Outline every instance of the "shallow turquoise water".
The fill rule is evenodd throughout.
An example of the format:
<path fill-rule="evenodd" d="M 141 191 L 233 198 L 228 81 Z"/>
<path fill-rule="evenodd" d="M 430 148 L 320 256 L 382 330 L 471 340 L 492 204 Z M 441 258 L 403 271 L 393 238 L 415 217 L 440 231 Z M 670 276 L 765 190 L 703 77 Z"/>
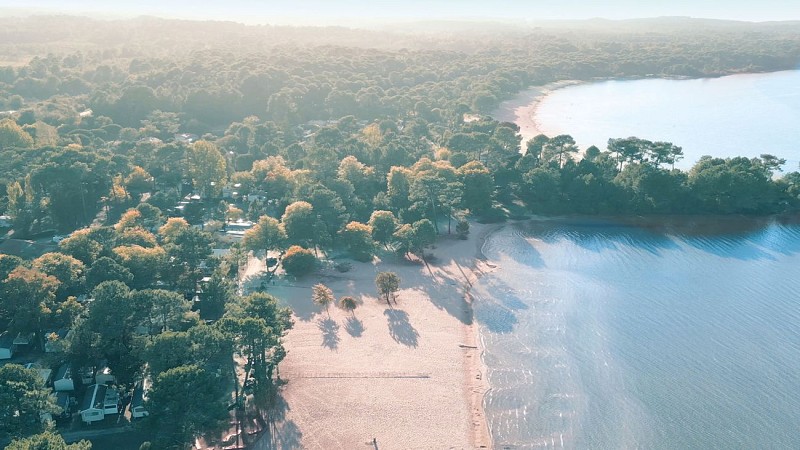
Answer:
<path fill-rule="evenodd" d="M 671 142 L 682 147 L 686 156 L 676 167 L 689 168 L 703 155 L 720 156 L 758 156 L 763 153 L 770 153 L 788 160 L 787 170 L 797 170 L 800 151 L 800 70 L 761 74 L 737 75 L 711 79 L 675 80 L 657 79 L 610 81 L 566 87 L 550 94 L 539 103 L 535 116 L 538 127 L 548 135 L 571 134 L 583 150 L 591 144 L 605 150 L 608 139 L 635 136 L 646 139 Z"/>
<path fill-rule="evenodd" d="M 484 344 L 490 389 L 484 403 L 496 448 L 744 448 L 800 448 L 800 226 L 777 223 L 738 225 L 731 218 L 697 224 L 678 221 L 669 226 L 638 227 L 598 221 L 548 221 L 506 226 L 488 237 L 483 253 L 499 268 L 475 285 L 476 315 Z"/>

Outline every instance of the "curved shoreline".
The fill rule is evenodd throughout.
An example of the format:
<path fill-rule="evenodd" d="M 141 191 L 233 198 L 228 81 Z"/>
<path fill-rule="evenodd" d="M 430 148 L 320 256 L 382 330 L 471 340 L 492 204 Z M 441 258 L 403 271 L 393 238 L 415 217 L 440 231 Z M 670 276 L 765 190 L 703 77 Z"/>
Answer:
<path fill-rule="evenodd" d="M 509 122 L 514 123 L 520 127 L 520 135 L 522 136 L 521 151 L 525 151 L 527 142 L 538 134 L 542 134 L 547 130 L 542 130 L 535 118 L 536 113 L 540 103 L 544 98 L 556 90 L 575 85 L 584 84 L 584 81 L 574 80 L 563 80 L 539 86 L 533 86 L 517 94 L 512 98 L 501 103 L 496 110 L 489 115 L 500 122 Z"/>
<path fill-rule="evenodd" d="M 795 73 L 799 70 L 795 68 L 761 72 L 734 72 L 695 77 L 685 76 L 600 77 L 589 80 L 562 80 L 539 86 L 532 86 L 517 93 L 511 98 L 502 102 L 488 116 L 502 122 L 510 122 L 519 126 L 522 139 L 520 152 L 524 154 L 526 150 L 526 143 L 536 135 L 543 134 L 550 136 L 566 133 L 570 134 L 578 140 L 579 147 L 583 148 L 593 144 L 603 148 L 605 141 L 613 135 L 634 135 L 642 137 L 640 132 L 608 132 L 609 136 L 601 135 L 590 138 L 575 136 L 575 124 L 572 130 L 557 127 L 545 129 L 537 118 L 541 102 L 556 90 L 571 86 L 615 82 L 640 81 L 708 81 L 731 78 L 770 76 L 786 73 Z M 749 147 L 740 147 L 734 142 L 723 143 L 713 151 L 706 149 L 710 144 L 701 139 L 697 142 L 685 135 L 671 135 L 667 128 L 656 132 L 651 132 L 657 139 L 680 143 L 684 148 L 685 157 L 676 167 L 687 170 L 702 156 L 709 153 L 713 156 L 726 157 L 740 156 L 757 157 L 760 153 L 747 151 L 745 149 L 759 147 L 749 142 Z M 778 141 L 780 150 L 775 149 L 771 152 L 788 160 L 782 169 L 788 172 L 795 168 L 798 160 L 795 148 L 783 141 Z M 782 129 L 788 129 L 785 122 Z"/>

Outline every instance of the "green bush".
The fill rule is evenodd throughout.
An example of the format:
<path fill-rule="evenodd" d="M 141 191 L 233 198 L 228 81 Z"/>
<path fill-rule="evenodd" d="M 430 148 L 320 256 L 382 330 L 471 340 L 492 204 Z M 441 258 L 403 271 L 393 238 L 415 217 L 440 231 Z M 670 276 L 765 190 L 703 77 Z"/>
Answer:
<path fill-rule="evenodd" d="M 287 251 L 282 262 L 283 267 L 287 274 L 297 277 L 301 277 L 314 271 L 316 267 L 317 259 L 312 251 L 298 246 L 292 246 Z"/>

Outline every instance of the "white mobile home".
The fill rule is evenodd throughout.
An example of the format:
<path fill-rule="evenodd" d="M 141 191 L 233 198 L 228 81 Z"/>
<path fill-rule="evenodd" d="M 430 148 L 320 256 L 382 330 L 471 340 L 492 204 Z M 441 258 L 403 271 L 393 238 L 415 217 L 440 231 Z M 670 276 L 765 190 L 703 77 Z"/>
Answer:
<path fill-rule="evenodd" d="M 74 382 L 72 378 L 72 372 L 71 368 L 69 364 L 63 364 L 59 369 L 56 374 L 53 384 L 55 391 L 59 392 L 74 391 L 75 389 Z"/>
<path fill-rule="evenodd" d="M 149 384 L 147 380 L 136 383 L 133 393 L 130 406 L 131 416 L 133 418 L 141 418 L 146 417 L 150 414 L 145 408 L 144 403 L 147 397 L 147 389 Z"/>
<path fill-rule="evenodd" d="M 82 403 L 80 412 L 82 420 L 87 423 L 102 421 L 108 415 L 118 414 L 119 394 L 113 387 L 102 384 L 96 384 L 89 387 Z"/>
<path fill-rule="evenodd" d="M 84 397 L 80 410 L 81 418 L 85 423 L 89 424 L 93 422 L 102 421 L 105 417 L 105 410 L 104 406 L 106 393 L 108 386 L 101 384 L 95 384 L 88 388 Z"/>
<path fill-rule="evenodd" d="M 104 413 L 107 415 L 112 414 L 118 414 L 119 410 L 120 399 L 119 392 L 111 386 L 108 387 L 105 393 L 103 404 Z"/>

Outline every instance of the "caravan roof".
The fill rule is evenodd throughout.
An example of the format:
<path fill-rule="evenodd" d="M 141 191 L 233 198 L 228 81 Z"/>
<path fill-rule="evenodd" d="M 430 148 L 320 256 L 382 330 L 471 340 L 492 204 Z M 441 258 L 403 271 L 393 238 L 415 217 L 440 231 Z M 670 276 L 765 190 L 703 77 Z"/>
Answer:
<path fill-rule="evenodd" d="M 33 338 L 33 333 L 27 333 L 19 332 L 13 342 L 14 345 L 28 345 L 31 341 Z"/>
<path fill-rule="evenodd" d="M 85 411 L 91 409 L 104 409 L 104 403 L 108 387 L 103 384 L 97 384 L 90 386 L 87 390 L 81 405 L 81 411 Z"/>
<path fill-rule="evenodd" d="M 139 406 L 142 406 L 146 397 L 148 384 L 141 381 L 136 383 L 132 396 L 131 402 L 130 406 L 132 409 Z"/>
<path fill-rule="evenodd" d="M 70 364 L 66 363 L 60 366 L 56 374 L 55 380 L 67 379 L 71 379 L 71 368 Z"/>
<path fill-rule="evenodd" d="M 56 399 L 56 403 L 62 410 L 61 417 L 70 417 L 70 397 L 69 393 L 65 392 L 55 392 Z"/>
<path fill-rule="evenodd" d="M 37 368 L 38 375 L 45 385 L 49 384 L 51 378 L 52 372 L 52 370 L 47 368 Z"/>

